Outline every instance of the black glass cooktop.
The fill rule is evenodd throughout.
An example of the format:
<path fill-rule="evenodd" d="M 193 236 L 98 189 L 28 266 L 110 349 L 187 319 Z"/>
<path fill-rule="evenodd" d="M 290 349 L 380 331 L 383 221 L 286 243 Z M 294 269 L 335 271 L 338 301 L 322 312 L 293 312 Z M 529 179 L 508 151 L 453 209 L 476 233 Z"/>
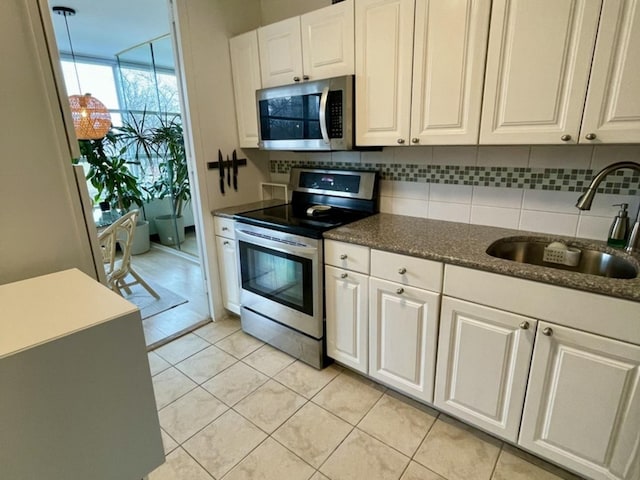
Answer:
<path fill-rule="evenodd" d="M 364 218 L 371 213 L 333 207 L 323 212 L 317 212 L 311 216 L 307 214 L 308 205 L 301 206 L 296 208 L 292 203 L 248 212 L 235 215 L 236 220 L 241 222 L 313 238 L 321 238 L 324 231 Z"/>

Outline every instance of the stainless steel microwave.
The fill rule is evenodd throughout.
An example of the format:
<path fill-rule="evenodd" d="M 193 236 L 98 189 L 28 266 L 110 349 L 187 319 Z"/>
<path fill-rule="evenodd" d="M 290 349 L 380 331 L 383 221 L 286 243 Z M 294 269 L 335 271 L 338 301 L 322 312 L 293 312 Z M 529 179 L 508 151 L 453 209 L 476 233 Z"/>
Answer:
<path fill-rule="evenodd" d="M 259 133 L 259 148 L 266 150 L 309 150 L 313 151 L 350 150 L 353 145 L 353 99 L 354 75 L 338 77 L 263 89 L 256 91 Z"/>

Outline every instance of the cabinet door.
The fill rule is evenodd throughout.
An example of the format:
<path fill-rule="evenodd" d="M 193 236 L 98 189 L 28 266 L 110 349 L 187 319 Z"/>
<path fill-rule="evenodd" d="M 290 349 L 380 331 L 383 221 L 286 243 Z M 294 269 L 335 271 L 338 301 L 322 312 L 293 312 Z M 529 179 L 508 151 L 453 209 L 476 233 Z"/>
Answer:
<path fill-rule="evenodd" d="M 640 0 L 604 0 L 598 36 L 596 45 L 580 139 L 581 143 L 640 143 Z"/>
<path fill-rule="evenodd" d="M 562 327 L 539 322 L 519 442 L 527 449 L 593 479 L 640 479 L 640 441 L 640 346 L 633 345 Z"/>
<path fill-rule="evenodd" d="M 327 355 L 345 365 L 366 374 L 368 369 L 368 290 L 369 276 L 333 267 L 327 266 L 325 270 L 325 286 Z"/>
<path fill-rule="evenodd" d="M 240 293 L 236 254 L 235 241 L 224 237 L 216 236 L 219 272 L 224 307 L 237 314 L 240 314 Z"/>
<path fill-rule="evenodd" d="M 258 33 L 260 57 L 260 64 L 262 83 L 263 87 L 269 87 L 294 83 L 296 78 L 301 81 L 303 76 L 302 71 L 302 54 L 300 24 L 300 17 L 298 16 L 259 28 Z"/>
<path fill-rule="evenodd" d="M 480 144 L 505 144 L 526 143 L 553 144 L 575 144 L 578 138 L 601 5 L 601 0 L 493 0 L 480 139 Z"/>
<path fill-rule="evenodd" d="M 432 403 L 436 354 L 439 303 L 440 295 L 435 293 L 374 278 L 370 278 L 370 320 L 369 375 L 397 389 L 422 400 Z"/>
<path fill-rule="evenodd" d="M 356 144 L 361 146 L 372 145 L 395 145 L 408 144 L 410 131 L 411 81 L 414 17 L 414 0 L 362 0 L 355 3 L 356 88 Z"/>
<path fill-rule="evenodd" d="M 255 92 L 261 88 L 260 66 L 257 33 L 255 30 L 230 39 L 230 50 L 237 124 L 240 148 L 258 148 L 258 128 Z"/>
<path fill-rule="evenodd" d="M 340 3 L 302 15 L 301 20 L 303 63 L 304 75 L 311 80 L 353 74 L 355 70 L 354 47 L 354 11 L 353 0 L 347 0 Z"/>
<path fill-rule="evenodd" d="M 480 126 L 480 117 L 491 0 L 468 0 L 452 2 L 448 0 L 416 0 L 411 127 L 411 144 L 477 144 Z"/>
<path fill-rule="evenodd" d="M 529 318 L 444 296 L 441 310 L 435 397 L 434 402 L 441 409 L 510 441 L 516 442 L 520 423 L 537 321 Z"/>

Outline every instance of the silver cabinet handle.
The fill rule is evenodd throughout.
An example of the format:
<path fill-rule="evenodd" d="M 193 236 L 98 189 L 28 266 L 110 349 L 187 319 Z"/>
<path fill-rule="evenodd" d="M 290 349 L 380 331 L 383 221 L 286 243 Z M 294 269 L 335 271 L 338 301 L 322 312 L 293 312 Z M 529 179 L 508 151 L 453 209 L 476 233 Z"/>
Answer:
<path fill-rule="evenodd" d="M 572 139 L 571 135 L 565 134 L 566 135 L 562 135 L 561 138 L 562 141 L 567 142 L 571 140 Z"/>
<path fill-rule="evenodd" d="M 309 75 L 303 75 L 303 80 L 305 80 L 305 81 L 310 79 Z"/>
<path fill-rule="evenodd" d="M 585 138 L 588 140 L 595 140 L 596 138 L 596 134 L 592 133 L 589 133 L 585 135 Z"/>
<path fill-rule="evenodd" d="M 419 138 L 415 137 L 411 139 L 411 142 L 414 144 L 418 144 L 419 142 Z"/>
<path fill-rule="evenodd" d="M 224 240 L 223 245 L 228 245 L 231 243 L 229 241 L 225 241 Z"/>
<path fill-rule="evenodd" d="M 401 275 L 403 275 L 407 272 L 406 268 L 403 267 L 398 269 L 398 273 Z"/>
<path fill-rule="evenodd" d="M 396 291 L 397 294 L 402 294 L 404 293 L 404 289 L 402 288 L 398 288 Z"/>
<path fill-rule="evenodd" d="M 406 141 L 402 138 L 398 138 L 397 141 L 398 144 L 404 144 L 405 142 Z"/>
<path fill-rule="evenodd" d="M 519 326 L 521 329 L 525 330 L 529 329 L 529 322 L 525 321 L 524 321 L 520 323 Z"/>
<path fill-rule="evenodd" d="M 341 254 L 340 257 L 341 260 L 343 260 L 347 259 L 347 254 Z"/>
<path fill-rule="evenodd" d="M 548 336 L 552 336 L 553 332 L 553 330 L 551 328 L 547 327 L 542 330 L 543 335 Z"/>
<path fill-rule="evenodd" d="M 294 82 L 298 82 L 300 81 L 300 77 L 296 76 L 293 77 Z"/>
<path fill-rule="evenodd" d="M 347 278 L 348 274 L 346 273 L 342 273 L 341 276 L 342 279 Z"/>
<path fill-rule="evenodd" d="M 230 229 L 227 227 L 222 227 L 222 231 L 227 231 Z"/>

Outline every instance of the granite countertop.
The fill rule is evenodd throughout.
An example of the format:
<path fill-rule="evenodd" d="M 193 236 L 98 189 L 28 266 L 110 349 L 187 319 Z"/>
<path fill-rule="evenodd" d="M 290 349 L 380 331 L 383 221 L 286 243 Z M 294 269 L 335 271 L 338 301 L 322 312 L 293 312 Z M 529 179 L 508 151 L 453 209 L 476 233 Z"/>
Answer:
<path fill-rule="evenodd" d="M 373 248 L 501 274 L 640 302 L 640 278 L 630 279 L 616 279 L 521 263 L 492 257 L 485 252 L 490 244 L 499 239 L 506 237 L 521 237 L 534 236 L 563 241 L 577 247 L 588 247 L 603 251 L 619 253 L 634 263 L 636 269 L 640 271 L 640 256 L 636 255 L 630 256 L 609 247 L 603 242 L 499 228 L 381 213 L 347 225 L 325 232 L 323 238 L 367 246 Z"/>
<path fill-rule="evenodd" d="M 236 214 L 244 213 L 265 208 L 286 204 L 287 202 L 281 199 L 272 199 L 270 200 L 266 200 L 260 201 L 214 210 L 210 213 L 215 216 L 231 218 Z"/>

